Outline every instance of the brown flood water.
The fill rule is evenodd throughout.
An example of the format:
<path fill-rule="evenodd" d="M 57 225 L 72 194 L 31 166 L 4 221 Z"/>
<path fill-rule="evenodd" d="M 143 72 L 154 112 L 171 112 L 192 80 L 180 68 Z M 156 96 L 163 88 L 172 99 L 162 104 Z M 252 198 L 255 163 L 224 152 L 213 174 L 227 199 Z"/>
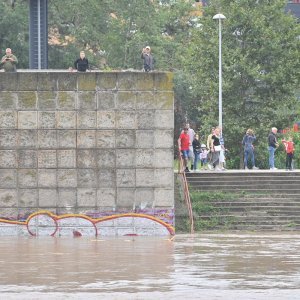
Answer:
<path fill-rule="evenodd" d="M 273 300 L 300 299 L 300 234 L 280 233 L 272 234 L 268 233 L 234 234 L 220 234 L 177 235 L 172 241 L 165 237 L 147 237 L 91 238 L 34 238 L 0 237 L 0 299 L 156 299 L 254 299 Z"/>

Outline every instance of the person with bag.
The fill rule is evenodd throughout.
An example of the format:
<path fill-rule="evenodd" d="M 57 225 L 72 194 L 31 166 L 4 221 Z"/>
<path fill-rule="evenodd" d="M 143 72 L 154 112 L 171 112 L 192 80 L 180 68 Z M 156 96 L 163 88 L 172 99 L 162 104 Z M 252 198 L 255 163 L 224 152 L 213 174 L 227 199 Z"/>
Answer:
<path fill-rule="evenodd" d="M 214 168 L 214 170 L 219 171 L 221 170 L 220 165 L 219 167 L 220 162 L 219 160 L 220 156 L 220 152 L 222 148 L 221 144 L 220 143 L 220 128 L 218 127 L 216 128 L 215 129 L 213 136 L 212 134 L 211 143 L 211 148 L 210 146 L 212 153 L 212 161 Z"/>

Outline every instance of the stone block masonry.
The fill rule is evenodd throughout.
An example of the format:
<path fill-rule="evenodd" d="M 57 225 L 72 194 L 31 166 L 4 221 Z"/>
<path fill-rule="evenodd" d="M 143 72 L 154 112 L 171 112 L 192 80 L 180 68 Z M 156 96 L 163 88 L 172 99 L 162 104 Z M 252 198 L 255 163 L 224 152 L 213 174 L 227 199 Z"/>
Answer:
<path fill-rule="evenodd" d="M 75 235 L 165 235 L 174 233 L 174 187 L 173 164 L 174 97 L 171 73 L 157 72 L 150 73 L 134 72 L 99 72 L 79 73 L 38 71 L 34 72 L 0 73 L 0 235 L 51 235 L 58 236 Z"/>

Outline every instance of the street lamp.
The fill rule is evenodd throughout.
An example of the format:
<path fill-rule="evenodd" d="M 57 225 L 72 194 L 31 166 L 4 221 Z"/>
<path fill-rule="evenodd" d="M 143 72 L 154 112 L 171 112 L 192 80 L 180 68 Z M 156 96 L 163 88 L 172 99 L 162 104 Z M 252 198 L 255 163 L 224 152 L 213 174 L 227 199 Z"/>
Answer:
<path fill-rule="evenodd" d="M 222 49 L 221 45 L 222 41 L 221 26 L 221 20 L 227 18 L 222 14 L 217 14 L 213 16 L 214 21 L 215 20 L 219 20 L 219 125 L 221 132 L 221 136 L 222 134 Z"/>

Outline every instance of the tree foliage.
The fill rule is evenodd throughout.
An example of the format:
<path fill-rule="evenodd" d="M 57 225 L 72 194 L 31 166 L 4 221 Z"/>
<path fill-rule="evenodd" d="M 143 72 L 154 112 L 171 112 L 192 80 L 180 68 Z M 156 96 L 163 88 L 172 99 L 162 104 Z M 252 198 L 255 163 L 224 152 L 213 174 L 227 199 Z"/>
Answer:
<path fill-rule="evenodd" d="M 193 0 L 69 0 L 52 0 L 48 2 L 49 42 L 49 68 L 62 69 L 70 67 L 78 56 L 80 50 L 85 50 L 93 68 L 116 69 L 142 69 L 140 54 L 143 47 L 150 45 L 156 60 L 156 69 L 175 71 L 176 125 L 175 135 L 177 139 L 180 125 L 186 120 L 195 125 L 195 129 L 199 129 L 203 138 L 209 133 L 211 125 L 217 125 L 218 115 L 218 22 L 212 19 L 213 15 L 220 12 L 227 17 L 222 23 L 223 81 L 223 130 L 233 166 L 238 168 L 240 152 L 240 142 L 246 129 L 250 127 L 254 129 L 258 138 L 258 149 L 265 153 L 267 131 L 272 126 L 282 128 L 291 126 L 298 119 L 299 107 L 295 94 L 299 86 L 299 60 L 300 26 L 293 17 L 284 12 L 286 0 L 210 0 L 201 17 L 196 13 Z M 0 22 L 0 46 L 3 54 L 6 47 L 10 47 L 19 59 L 19 68 L 28 68 L 28 43 L 29 13 L 28 0 L 16 0 L 13 8 L 10 0 L 2 0 L 0 4 L 2 15 Z"/>
<path fill-rule="evenodd" d="M 172 1 L 165 1 L 163 5 L 161 1 L 147 0 L 125 0 L 121 1 L 113 0 L 96 1 L 90 0 L 84 2 L 77 0 L 52 0 L 49 4 L 49 19 L 50 31 L 56 33 L 60 43 L 51 47 L 52 59 L 50 65 L 68 67 L 69 55 L 76 56 L 79 49 L 88 50 L 90 59 L 96 68 L 102 67 L 103 61 L 111 68 L 116 69 L 120 68 L 125 69 L 131 68 L 140 70 L 142 66 L 140 57 L 141 49 L 149 44 L 152 48 L 157 62 L 157 68 L 166 69 L 173 68 L 176 61 L 176 54 L 182 42 L 182 37 L 188 34 L 187 25 L 183 22 L 191 9 L 191 5 L 183 0 L 177 1 L 176 5 L 172 5 Z M 54 59 L 56 52 L 58 59 Z M 66 54 L 68 59 L 66 62 Z"/>
<path fill-rule="evenodd" d="M 12 48 L 14 53 L 17 57 L 21 59 L 18 66 L 20 68 L 27 68 L 29 61 L 28 54 L 29 44 L 29 35 L 28 31 L 29 25 L 28 15 L 29 15 L 28 3 L 21 1 L 13 8 L 10 1 L 0 1 L 0 9 L 1 13 L 0 24 L 0 44 L 1 54 L 4 55 L 6 48 Z"/>
<path fill-rule="evenodd" d="M 247 128 L 253 128 L 257 134 L 259 147 L 265 152 L 267 131 L 273 126 L 283 128 L 291 125 L 298 117 L 299 111 L 295 95 L 295 89 L 299 84 L 299 38 L 300 34 L 299 25 L 293 17 L 284 13 L 285 1 L 281 0 L 266 1 L 236 0 L 221 0 L 217 1 L 210 1 L 211 5 L 206 9 L 205 14 L 201 21 L 201 30 L 194 30 L 188 49 L 188 55 L 182 65 L 186 73 L 190 74 L 191 82 L 194 96 L 188 107 L 192 119 L 197 119 L 202 125 L 205 133 L 209 133 L 209 127 L 218 124 L 218 21 L 213 20 L 213 15 L 217 13 L 221 7 L 226 19 L 222 21 L 223 101 L 223 132 L 232 157 L 239 157 L 242 137 Z M 238 167 L 239 161 L 235 160 L 234 166 Z"/>

